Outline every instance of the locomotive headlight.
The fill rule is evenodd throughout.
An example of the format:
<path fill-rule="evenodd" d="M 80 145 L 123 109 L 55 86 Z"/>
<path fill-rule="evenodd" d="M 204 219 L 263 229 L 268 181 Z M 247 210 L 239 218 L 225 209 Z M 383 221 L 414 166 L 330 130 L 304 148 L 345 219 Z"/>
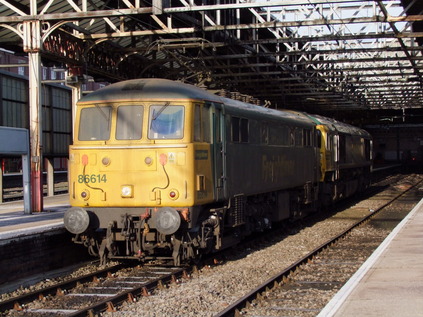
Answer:
<path fill-rule="evenodd" d="M 175 200 L 179 198 L 179 194 L 178 190 L 174 189 L 171 189 L 169 193 L 169 197 L 173 200 Z"/>
<path fill-rule="evenodd" d="M 133 196 L 133 185 L 122 185 L 121 188 L 121 197 L 126 198 L 132 198 Z"/>

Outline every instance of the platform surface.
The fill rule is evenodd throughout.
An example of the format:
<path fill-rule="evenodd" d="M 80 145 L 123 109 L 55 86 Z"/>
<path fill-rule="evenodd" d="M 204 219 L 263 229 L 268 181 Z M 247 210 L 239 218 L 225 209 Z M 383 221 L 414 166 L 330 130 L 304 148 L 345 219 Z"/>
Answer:
<path fill-rule="evenodd" d="M 374 316 L 380 317 L 393 316 L 398 317 L 411 316 L 416 317 L 423 316 L 423 198 L 407 216 L 391 233 L 359 270 L 328 304 L 317 317 L 327 317 L 332 316 L 339 317 Z"/>
<path fill-rule="evenodd" d="M 31 214 L 24 214 L 24 206 L 23 201 L 8 202 L 0 204 L 0 241 L 23 235 L 33 234 L 64 227 L 63 222 L 63 216 L 65 211 L 70 207 L 68 194 L 67 194 L 44 197 L 43 212 L 39 212 Z"/>

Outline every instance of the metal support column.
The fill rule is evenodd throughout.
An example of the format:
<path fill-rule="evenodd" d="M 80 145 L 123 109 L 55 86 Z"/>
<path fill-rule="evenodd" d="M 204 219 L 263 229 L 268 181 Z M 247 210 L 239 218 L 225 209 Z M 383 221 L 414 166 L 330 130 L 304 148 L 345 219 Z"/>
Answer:
<path fill-rule="evenodd" d="M 41 110 L 41 59 L 40 55 L 41 39 L 41 28 L 40 21 L 37 20 L 33 21 L 23 21 L 24 31 L 24 51 L 28 53 L 29 65 L 29 86 L 30 130 L 30 159 L 32 192 L 31 199 L 31 212 L 40 212 L 43 210 L 42 171 L 42 141 Z"/>
<path fill-rule="evenodd" d="M 22 155 L 22 165 L 23 181 L 24 203 L 24 213 L 26 214 L 30 214 L 32 209 L 31 208 L 31 204 L 32 200 L 31 198 L 32 188 L 30 180 L 30 162 L 28 154 L 24 154 L 26 155 Z"/>
<path fill-rule="evenodd" d="M 45 160 L 45 164 L 47 172 L 47 196 L 54 196 L 54 158 L 46 158 Z"/>

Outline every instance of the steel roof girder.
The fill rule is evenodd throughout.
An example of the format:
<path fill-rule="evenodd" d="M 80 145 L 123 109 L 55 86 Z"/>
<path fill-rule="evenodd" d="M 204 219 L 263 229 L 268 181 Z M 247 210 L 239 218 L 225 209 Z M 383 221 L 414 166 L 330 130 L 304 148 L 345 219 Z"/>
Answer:
<path fill-rule="evenodd" d="M 67 21 L 90 19 L 96 18 L 111 17 L 125 17 L 134 15 L 145 14 L 152 14 L 152 7 L 145 7 L 147 8 L 127 9 L 118 9 L 89 11 L 58 13 L 51 13 L 40 15 L 41 14 L 33 15 L 5 16 L 0 16 L 0 23 L 13 23 L 20 22 L 28 20 L 41 19 L 44 21 L 48 21 L 69 20 Z M 0 2 L 7 2 L 4 0 L 0 0 Z"/>

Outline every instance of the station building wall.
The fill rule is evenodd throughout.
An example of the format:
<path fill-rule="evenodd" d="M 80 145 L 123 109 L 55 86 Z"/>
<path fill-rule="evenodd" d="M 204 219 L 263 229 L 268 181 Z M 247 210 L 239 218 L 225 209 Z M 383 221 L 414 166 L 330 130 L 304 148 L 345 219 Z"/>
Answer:
<path fill-rule="evenodd" d="M 419 162 L 423 162 L 423 124 L 394 124 L 396 125 L 378 126 L 369 126 L 365 128 L 373 137 L 374 141 L 373 142 L 375 163 L 388 161 L 403 162 L 409 160 L 415 163 Z"/>
<path fill-rule="evenodd" d="M 72 138 L 72 104 L 71 89 L 63 85 L 57 84 L 42 84 L 42 98 L 43 152 L 43 156 L 53 160 L 55 169 L 62 170 L 67 170 L 68 147 Z M 24 128 L 29 128 L 29 98 L 28 94 L 29 88 L 28 78 L 24 75 L 4 71 L 0 71 L 0 126 Z M 19 172 L 20 158 L 12 158 L 2 157 L 2 168 L 4 172 Z"/>

